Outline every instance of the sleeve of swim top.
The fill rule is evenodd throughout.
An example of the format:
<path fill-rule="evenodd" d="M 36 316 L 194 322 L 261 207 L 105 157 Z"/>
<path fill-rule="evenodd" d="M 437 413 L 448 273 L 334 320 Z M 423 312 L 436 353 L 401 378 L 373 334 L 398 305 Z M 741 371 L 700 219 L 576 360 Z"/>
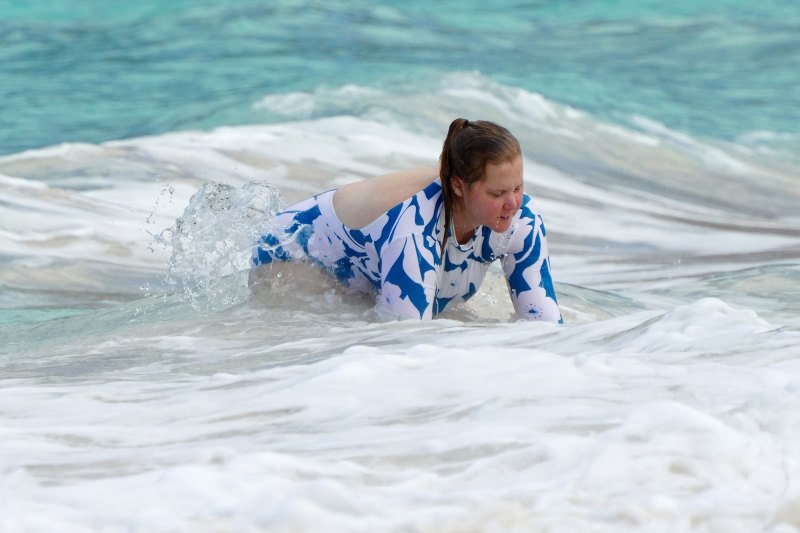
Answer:
<path fill-rule="evenodd" d="M 557 302 L 550 270 L 550 265 L 545 226 L 540 216 L 532 211 L 530 198 L 526 196 L 526 200 L 520 208 L 520 218 L 513 236 L 509 252 L 501 261 L 508 284 L 513 305 L 518 315 L 531 320 L 542 320 L 562 323 L 562 318 Z"/>
<path fill-rule="evenodd" d="M 380 316 L 387 318 L 410 318 L 427 320 L 432 318 L 433 303 L 436 291 L 436 266 L 437 260 L 435 248 L 423 246 L 421 239 L 426 238 L 419 235 L 411 235 L 388 243 L 381 252 L 381 266 L 380 271 L 381 289 L 377 298 L 376 311 Z"/>

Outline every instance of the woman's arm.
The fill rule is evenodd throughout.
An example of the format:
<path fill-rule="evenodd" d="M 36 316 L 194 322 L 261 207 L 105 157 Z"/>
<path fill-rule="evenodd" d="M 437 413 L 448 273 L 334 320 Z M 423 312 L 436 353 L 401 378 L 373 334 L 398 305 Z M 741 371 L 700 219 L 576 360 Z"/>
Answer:
<path fill-rule="evenodd" d="M 366 226 L 392 207 L 416 194 L 432 182 L 438 175 L 438 167 L 430 166 L 406 170 L 344 185 L 335 192 L 333 199 L 333 206 L 339 220 L 347 227 L 353 229 L 359 229 Z"/>
<path fill-rule="evenodd" d="M 524 318 L 532 320 L 542 320 L 561 323 L 563 322 L 557 301 L 550 271 L 550 262 L 545 228 L 541 217 L 532 211 L 530 198 L 526 196 L 526 200 L 521 207 L 520 218 L 514 233 L 512 245 L 502 264 L 509 288 L 511 299 L 517 314 Z"/>

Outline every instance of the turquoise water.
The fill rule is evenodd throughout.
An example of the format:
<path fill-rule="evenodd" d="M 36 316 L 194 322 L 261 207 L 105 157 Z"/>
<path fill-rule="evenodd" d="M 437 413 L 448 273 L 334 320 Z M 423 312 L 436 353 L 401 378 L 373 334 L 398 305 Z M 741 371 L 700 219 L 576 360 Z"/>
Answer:
<path fill-rule="evenodd" d="M 227 124 L 266 123 L 282 118 L 253 105 L 265 95 L 357 84 L 401 92 L 434 85 L 448 72 L 476 71 L 504 84 L 543 94 L 546 98 L 584 110 L 603 120 L 630 126 L 634 116 L 643 116 L 694 136 L 730 140 L 752 137 L 795 141 L 800 130 L 800 8 L 793 0 L 687 2 L 658 0 L 638 1 L 506 2 L 488 11 L 481 2 L 425 2 L 381 3 L 362 1 L 305 2 L 240 0 L 224 4 L 205 0 L 118 2 L 59 0 L 28 2 L 13 0 L 0 6 L 0 154 L 71 141 L 94 142 Z"/>

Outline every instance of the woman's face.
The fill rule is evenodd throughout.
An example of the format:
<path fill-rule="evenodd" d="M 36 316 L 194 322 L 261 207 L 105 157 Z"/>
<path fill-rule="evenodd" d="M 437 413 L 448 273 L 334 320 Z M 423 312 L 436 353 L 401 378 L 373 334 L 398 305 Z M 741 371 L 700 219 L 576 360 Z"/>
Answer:
<path fill-rule="evenodd" d="M 503 232 L 508 230 L 514 215 L 521 205 L 523 192 L 523 164 L 521 155 L 512 160 L 499 163 L 487 163 L 484 178 L 470 184 L 464 184 L 459 178 L 454 178 L 453 189 L 456 196 L 460 198 L 462 202 L 459 212 L 462 218 L 463 229 L 474 229 L 482 225 L 490 228 L 494 231 Z"/>

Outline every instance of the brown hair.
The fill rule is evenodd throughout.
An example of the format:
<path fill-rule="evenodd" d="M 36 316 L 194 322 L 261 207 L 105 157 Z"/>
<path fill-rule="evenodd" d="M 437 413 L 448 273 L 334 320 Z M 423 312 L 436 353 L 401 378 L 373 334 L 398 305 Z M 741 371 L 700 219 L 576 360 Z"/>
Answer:
<path fill-rule="evenodd" d="M 443 256 L 449 232 L 456 196 L 453 189 L 452 178 L 457 177 L 466 185 L 470 185 L 484 178 L 487 163 L 498 164 L 513 160 L 522 153 L 518 140 L 505 128 L 493 122 L 487 121 L 469 121 L 461 117 L 451 122 L 440 157 L 440 178 L 443 191 L 445 218 L 445 230 L 441 252 Z"/>

